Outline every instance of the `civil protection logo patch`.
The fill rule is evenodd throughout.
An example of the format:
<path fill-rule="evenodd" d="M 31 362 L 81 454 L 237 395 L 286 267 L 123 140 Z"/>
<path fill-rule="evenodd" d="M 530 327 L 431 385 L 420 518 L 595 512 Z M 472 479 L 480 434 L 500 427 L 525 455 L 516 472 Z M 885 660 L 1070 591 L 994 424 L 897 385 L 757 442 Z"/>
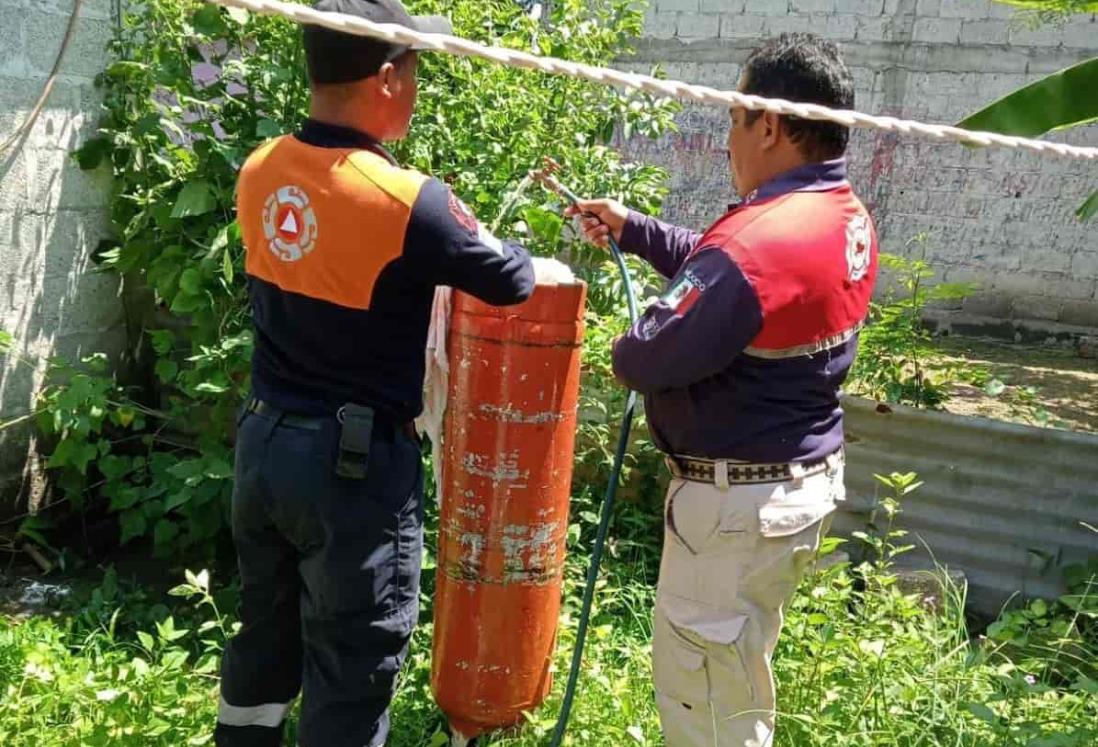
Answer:
<path fill-rule="evenodd" d="M 315 248 L 318 232 L 317 220 L 308 196 L 300 187 L 289 185 L 280 188 L 268 197 L 263 212 L 263 226 L 269 249 L 277 258 L 285 262 L 294 262 L 301 259 Z"/>
<path fill-rule="evenodd" d="M 853 282 L 857 282 L 867 275 L 871 257 L 871 235 L 868 215 L 858 214 L 850 220 L 846 228 L 846 257 L 849 279 Z"/>

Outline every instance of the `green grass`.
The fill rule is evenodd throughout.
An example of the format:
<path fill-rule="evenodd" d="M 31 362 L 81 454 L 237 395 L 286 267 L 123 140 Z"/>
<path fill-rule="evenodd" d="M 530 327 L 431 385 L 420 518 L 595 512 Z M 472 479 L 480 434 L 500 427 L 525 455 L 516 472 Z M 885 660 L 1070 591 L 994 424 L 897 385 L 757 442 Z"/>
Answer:
<path fill-rule="evenodd" d="M 1084 593 L 1007 614 L 993 630 L 996 641 L 970 636 L 964 621 L 962 592 L 947 586 L 936 611 L 921 600 L 901 593 L 889 571 L 897 537 L 871 537 L 870 554 L 877 562 L 853 568 L 844 563 L 810 573 L 793 602 L 776 659 L 780 715 L 779 747 L 943 746 L 1089 747 L 1098 743 L 1094 575 L 1085 580 Z M 72 747 L 88 745 L 208 745 L 217 703 L 216 663 L 219 647 L 233 624 L 216 606 L 205 577 L 192 575 L 177 594 L 191 596 L 171 610 L 138 589 L 121 589 L 110 574 L 104 586 L 66 617 L 17 623 L 0 620 L 0 743 L 8 747 Z M 650 614 L 658 555 L 658 511 L 624 504 L 616 522 L 620 533 L 606 562 L 567 745 L 585 746 L 662 745 L 650 681 Z M 430 624 L 418 628 L 406 672 L 394 705 L 392 747 L 441 745 L 443 718 L 432 702 L 429 686 Z M 554 694 L 521 731 L 490 740 L 492 747 L 531 747 L 548 744 L 574 639 L 585 544 L 592 528 L 583 520 L 573 533 Z"/>

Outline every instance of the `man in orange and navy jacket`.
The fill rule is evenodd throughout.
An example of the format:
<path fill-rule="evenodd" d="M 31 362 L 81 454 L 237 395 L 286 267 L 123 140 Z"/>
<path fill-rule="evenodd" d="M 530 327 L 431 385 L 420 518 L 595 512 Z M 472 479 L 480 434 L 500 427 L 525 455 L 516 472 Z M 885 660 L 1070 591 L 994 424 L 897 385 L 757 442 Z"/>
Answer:
<path fill-rule="evenodd" d="M 226 747 L 271 747 L 282 744 L 284 720 L 298 692 L 303 692 L 297 742 L 303 747 L 374 747 L 384 744 L 389 730 L 388 707 L 417 616 L 423 535 L 423 478 L 419 443 L 411 423 L 421 410 L 426 341 L 435 286 L 450 285 L 498 306 L 522 302 L 533 292 L 534 280 L 531 258 L 521 246 L 494 238 L 443 182 L 400 167 L 380 143 L 405 137 L 416 101 L 416 53 L 414 49 L 308 26 L 304 38 L 312 96 L 311 117 L 299 132 L 267 142 L 250 155 L 239 177 L 238 203 L 255 331 L 251 399 L 242 410 L 238 433 L 232 523 L 242 585 L 242 627 L 224 651 L 216 744 Z M 445 18 L 410 17 L 397 0 L 320 0 L 315 7 L 430 32 L 449 32 Z"/>

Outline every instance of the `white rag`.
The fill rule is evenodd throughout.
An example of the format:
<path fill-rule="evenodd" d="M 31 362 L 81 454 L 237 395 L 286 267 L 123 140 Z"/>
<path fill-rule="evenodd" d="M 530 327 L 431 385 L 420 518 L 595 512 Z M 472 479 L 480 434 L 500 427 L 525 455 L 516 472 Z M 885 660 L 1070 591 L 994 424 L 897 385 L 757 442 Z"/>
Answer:
<path fill-rule="evenodd" d="M 449 368 L 447 344 L 451 306 L 452 288 L 438 285 L 435 291 L 425 352 L 424 405 L 422 414 L 416 419 L 415 424 L 418 432 L 427 436 L 431 442 L 432 450 L 433 475 L 436 489 L 436 499 L 441 505 L 442 495 L 442 436 L 448 392 Z"/>

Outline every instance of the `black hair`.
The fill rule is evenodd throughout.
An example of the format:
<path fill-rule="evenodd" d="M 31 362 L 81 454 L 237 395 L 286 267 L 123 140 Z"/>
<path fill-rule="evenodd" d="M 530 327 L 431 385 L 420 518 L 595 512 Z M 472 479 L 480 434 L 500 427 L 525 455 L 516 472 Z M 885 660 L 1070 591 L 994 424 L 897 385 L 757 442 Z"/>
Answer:
<path fill-rule="evenodd" d="M 744 67 L 742 92 L 772 98 L 780 98 L 799 103 L 813 103 L 839 109 L 852 109 L 855 101 L 853 78 L 841 57 L 836 44 L 813 33 L 784 33 L 751 52 Z M 849 138 L 849 128 L 839 124 L 782 115 L 781 119 L 792 141 L 799 145 L 803 154 L 812 160 L 826 160 L 840 157 L 845 153 Z M 749 126 L 761 115 L 761 111 L 746 111 L 745 121 Z"/>

